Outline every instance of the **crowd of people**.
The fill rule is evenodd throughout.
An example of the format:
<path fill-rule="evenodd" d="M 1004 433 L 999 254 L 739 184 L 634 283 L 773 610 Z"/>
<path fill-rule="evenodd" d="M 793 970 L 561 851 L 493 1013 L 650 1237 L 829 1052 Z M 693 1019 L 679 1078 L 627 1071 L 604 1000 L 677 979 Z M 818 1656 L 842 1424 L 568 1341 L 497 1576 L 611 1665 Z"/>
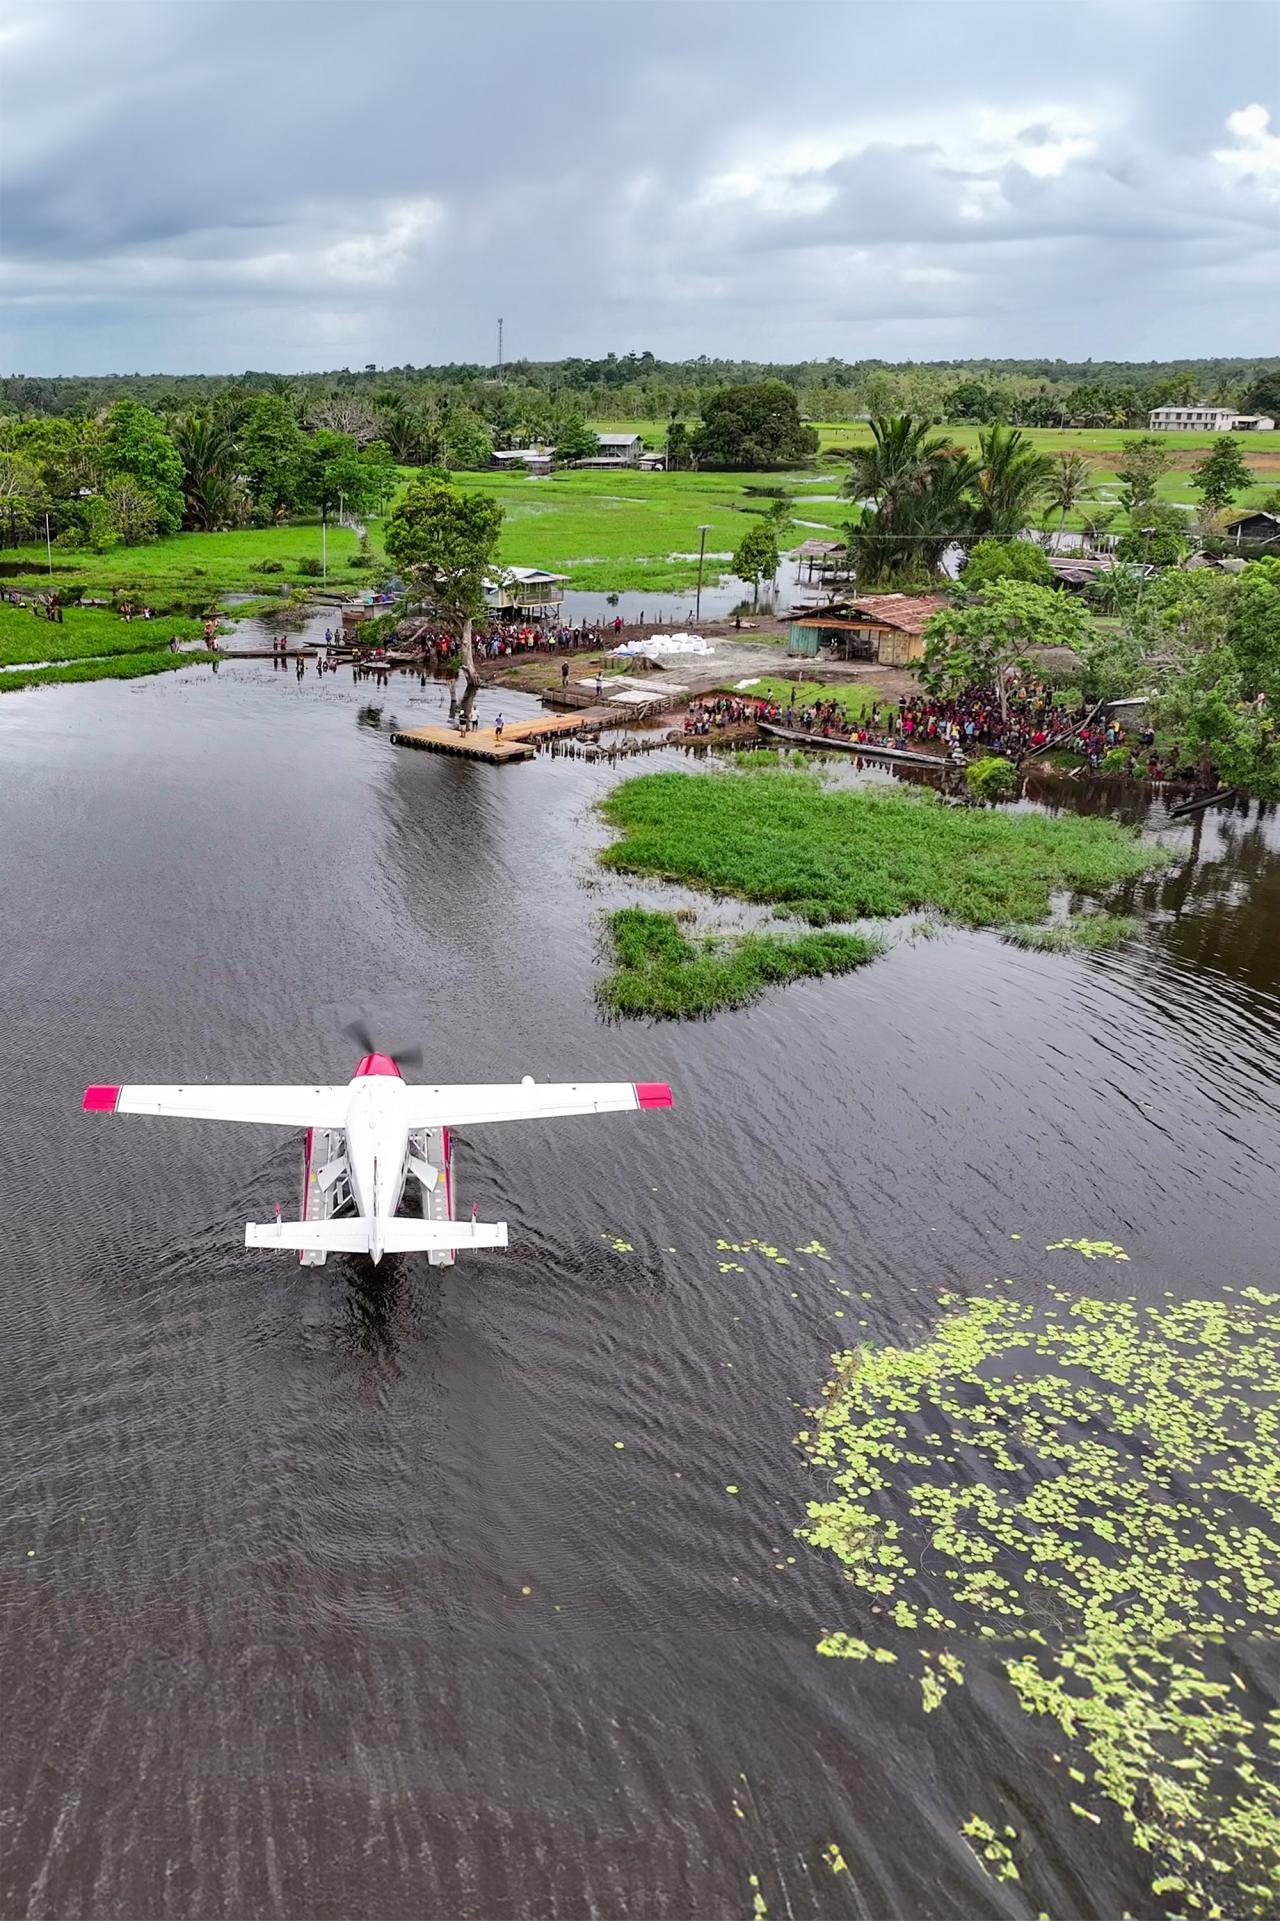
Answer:
<path fill-rule="evenodd" d="M 780 713 L 777 703 L 748 697 L 725 695 L 713 695 L 691 701 L 684 720 L 684 732 L 688 735 L 703 737 L 743 724 L 757 724 L 762 721 L 779 721 Z"/>
<path fill-rule="evenodd" d="M 1192 780 L 1205 785 L 1215 779 L 1211 764 L 1184 765 L 1176 746 L 1164 755 L 1156 751 L 1154 731 L 1148 726 L 1131 733 L 1115 715 L 1089 714 L 1063 700 L 1048 684 L 1026 677 L 1007 690 L 1003 714 L 995 689 L 974 688 L 948 699 L 913 693 L 897 701 L 876 697 L 866 712 L 854 718 L 835 696 L 801 703 L 718 693 L 691 702 L 684 718 L 685 736 L 706 737 L 743 723 L 766 722 L 806 736 L 877 748 L 935 752 L 941 758 L 987 754 L 1021 761 L 1053 744 L 1081 756 L 1091 772 L 1103 769 L 1154 782 Z"/>

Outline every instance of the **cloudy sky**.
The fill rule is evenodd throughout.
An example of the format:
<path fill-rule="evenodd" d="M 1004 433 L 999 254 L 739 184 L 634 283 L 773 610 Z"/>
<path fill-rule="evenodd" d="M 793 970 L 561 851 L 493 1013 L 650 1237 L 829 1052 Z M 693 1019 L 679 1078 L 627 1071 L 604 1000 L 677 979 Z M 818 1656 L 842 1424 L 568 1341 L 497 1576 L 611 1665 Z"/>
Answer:
<path fill-rule="evenodd" d="M 508 357 L 651 349 L 660 355 L 733 354 L 770 359 L 1042 354 L 1141 358 L 1280 351 L 1280 18 L 1273 0 L 828 0 L 400 0 L 0 1 L 0 371 L 28 373 L 285 370 L 494 358 L 497 315 L 505 316 Z"/>

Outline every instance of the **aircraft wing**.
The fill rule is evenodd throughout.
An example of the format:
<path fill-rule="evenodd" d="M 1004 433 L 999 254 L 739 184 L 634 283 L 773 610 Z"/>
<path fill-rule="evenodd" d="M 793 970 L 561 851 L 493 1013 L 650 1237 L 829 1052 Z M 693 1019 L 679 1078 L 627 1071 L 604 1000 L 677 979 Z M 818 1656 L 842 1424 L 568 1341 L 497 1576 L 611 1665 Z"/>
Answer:
<path fill-rule="evenodd" d="M 294 1128 L 339 1127 L 345 1125 L 349 1086 L 272 1086 L 200 1084 L 182 1085 L 137 1084 L 133 1085 L 97 1085 L 87 1088 L 83 1100 L 84 1111 L 153 1115 L 178 1118 L 250 1122 Z"/>
<path fill-rule="evenodd" d="M 671 1090 L 665 1083 L 593 1083 L 559 1084 L 526 1082 L 507 1084 L 469 1084 L 408 1087 L 409 1125 L 414 1128 L 447 1126 L 467 1127 L 482 1123 L 518 1120 L 533 1120 L 672 1106 Z"/>

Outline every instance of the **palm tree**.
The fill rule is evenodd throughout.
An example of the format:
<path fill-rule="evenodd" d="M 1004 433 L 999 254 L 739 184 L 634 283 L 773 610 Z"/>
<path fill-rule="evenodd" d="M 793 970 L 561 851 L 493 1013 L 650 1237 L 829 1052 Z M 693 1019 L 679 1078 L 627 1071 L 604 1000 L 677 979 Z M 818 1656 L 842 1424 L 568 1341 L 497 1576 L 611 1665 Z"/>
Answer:
<path fill-rule="evenodd" d="M 1059 522 L 1054 538 L 1055 551 L 1060 547 L 1065 518 L 1089 494 L 1093 473 L 1092 465 L 1083 454 L 1063 450 L 1051 457 L 1049 473 L 1043 497 L 1046 507 L 1059 510 Z"/>
<path fill-rule="evenodd" d="M 872 446 L 843 450 L 851 470 L 842 490 L 853 499 L 872 502 L 850 533 L 850 557 L 860 580 L 871 582 L 900 577 L 936 576 L 947 545 L 967 535 L 973 518 L 968 494 L 978 474 L 974 462 L 945 436 L 934 433 L 929 423 L 905 415 L 871 420 Z"/>
<path fill-rule="evenodd" d="M 980 433 L 978 463 L 975 484 L 975 511 L 974 532 L 980 537 L 1015 539 L 1025 530 L 1037 501 L 1044 496 L 1051 476 L 1051 460 L 1036 450 L 1021 430 L 995 424 Z"/>
<path fill-rule="evenodd" d="M 236 432 L 228 418 L 209 412 L 188 414 L 174 423 L 171 436 L 184 464 L 183 489 L 186 506 L 185 519 L 189 525 L 207 532 L 229 526 L 238 514 L 240 499 L 236 476 Z"/>

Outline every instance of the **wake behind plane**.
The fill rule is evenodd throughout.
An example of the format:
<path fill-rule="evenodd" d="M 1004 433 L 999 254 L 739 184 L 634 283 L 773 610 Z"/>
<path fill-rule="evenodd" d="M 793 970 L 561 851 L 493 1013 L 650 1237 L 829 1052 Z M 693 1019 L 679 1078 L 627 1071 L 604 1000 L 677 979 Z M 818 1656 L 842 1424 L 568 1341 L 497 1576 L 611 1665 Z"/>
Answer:
<path fill-rule="evenodd" d="M 671 1107 L 672 1094 L 666 1083 L 535 1083 L 531 1076 L 512 1084 L 417 1085 L 405 1082 L 395 1057 L 368 1051 L 348 1084 L 325 1086 L 183 1085 L 95 1085 L 85 1089 L 84 1111 L 243 1122 L 305 1129 L 300 1219 L 245 1224 L 246 1246 L 297 1250 L 303 1264 L 322 1265 L 330 1252 L 368 1255 L 376 1264 L 386 1252 L 426 1251 L 431 1265 L 452 1265 L 457 1249 L 508 1245 L 507 1222 L 458 1221 L 454 1215 L 450 1133 L 451 1127 Z M 421 1189 L 422 1219 L 397 1214 L 410 1180 Z"/>

